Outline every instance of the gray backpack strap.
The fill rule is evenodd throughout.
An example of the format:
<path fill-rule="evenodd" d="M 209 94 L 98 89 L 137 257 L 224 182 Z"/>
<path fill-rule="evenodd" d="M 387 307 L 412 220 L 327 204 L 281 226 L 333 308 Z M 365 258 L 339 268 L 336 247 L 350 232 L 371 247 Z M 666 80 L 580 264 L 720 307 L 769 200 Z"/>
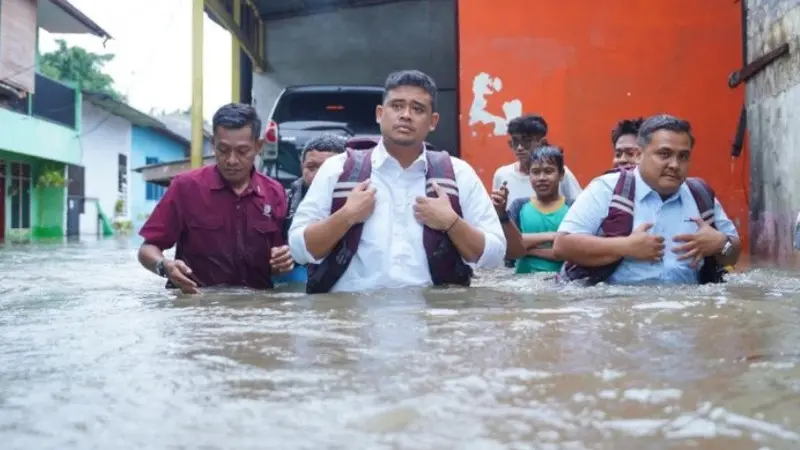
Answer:
<path fill-rule="evenodd" d="M 685 180 L 685 181 L 696 203 L 702 220 L 713 227 L 714 225 L 715 194 L 713 190 L 703 179 L 692 177 Z"/>
<path fill-rule="evenodd" d="M 508 216 L 515 225 L 517 229 L 521 231 L 521 210 L 529 200 L 528 198 L 515 198 L 511 203 L 508 209 Z"/>

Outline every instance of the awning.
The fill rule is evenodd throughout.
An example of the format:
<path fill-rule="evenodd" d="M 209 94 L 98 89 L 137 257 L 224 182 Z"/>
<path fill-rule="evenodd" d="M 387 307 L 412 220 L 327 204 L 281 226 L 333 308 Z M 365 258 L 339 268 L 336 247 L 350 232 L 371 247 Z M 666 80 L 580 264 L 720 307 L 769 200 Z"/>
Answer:
<path fill-rule="evenodd" d="M 92 34 L 101 38 L 108 39 L 112 39 L 111 35 L 66 0 L 39 0 L 37 10 L 39 27 L 51 33 L 68 34 Z"/>
<path fill-rule="evenodd" d="M 142 179 L 146 182 L 152 183 L 164 186 L 168 186 L 174 177 L 182 173 L 192 170 L 190 158 L 177 161 L 154 164 L 133 169 L 134 171 L 142 174 Z M 212 154 L 203 158 L 203 165 L 211 165 L 215 164 L 215 158 Z"/>

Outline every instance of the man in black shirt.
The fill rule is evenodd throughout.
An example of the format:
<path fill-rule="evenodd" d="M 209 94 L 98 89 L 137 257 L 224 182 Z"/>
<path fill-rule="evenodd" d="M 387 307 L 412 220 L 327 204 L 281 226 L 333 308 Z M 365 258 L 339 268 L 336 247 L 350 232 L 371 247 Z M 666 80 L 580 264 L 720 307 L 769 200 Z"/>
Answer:
<path fill-rule="evenodd" d="M 292 183 L 287 193 L 288 199 L 288 211 L 283 230 L 285 237 L 291 225 L 293 217 L 300 203 L 304 197 L 318 170 L 327 159 L 337 154 L 344 153 L 346 149 L 346 139 L 337 135 L 325 134 L 309 141 L 305 146 L 301 154 L 302 176 Z M 275 279 L 274 282 L 305 282 L 307 278 L 306 267 L 296 264 L 293 271 Z"/>

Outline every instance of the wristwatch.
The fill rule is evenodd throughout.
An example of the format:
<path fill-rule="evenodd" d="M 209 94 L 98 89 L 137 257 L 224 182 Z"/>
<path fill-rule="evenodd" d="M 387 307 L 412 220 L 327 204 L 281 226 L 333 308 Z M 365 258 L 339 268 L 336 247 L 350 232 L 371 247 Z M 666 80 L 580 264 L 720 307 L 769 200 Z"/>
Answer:
<path fill-rule="evenodd" d="M 720 253 L 721 256 L 725 257 L 729 255 L 733 249 L 733 244 L 730 238 L 731 237 L 726 236 L 726 240 L 724 245 Z"/>
<path fill-rule="evenodd" d="M 506 215 L 501 216 L 500 215 L 499 220 L 501 224 L 507 223 L 510 221 L 510 217 L 506 214 Z"/>
<path fill-rule="evenodd" d="M 155 267 L 155 271 L 157 275 L 163 278 L 167 278 L 167 276 L 164 265 L 165 260 L 163 259 L 157 262 Z"/>

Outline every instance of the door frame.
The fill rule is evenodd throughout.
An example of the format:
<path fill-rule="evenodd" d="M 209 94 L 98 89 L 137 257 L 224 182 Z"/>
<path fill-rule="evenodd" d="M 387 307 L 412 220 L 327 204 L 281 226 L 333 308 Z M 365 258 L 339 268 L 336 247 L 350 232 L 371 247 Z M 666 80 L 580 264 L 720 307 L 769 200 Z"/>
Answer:
<path fill-rule="evenodd" d="M 5 238 L 6 224 L 6 217 L 5 213 L 6 208 L 7 186 L 6 168 L 7 166 L 5 160 L 0 160 L 0 242 L 3 242 Z"/>

